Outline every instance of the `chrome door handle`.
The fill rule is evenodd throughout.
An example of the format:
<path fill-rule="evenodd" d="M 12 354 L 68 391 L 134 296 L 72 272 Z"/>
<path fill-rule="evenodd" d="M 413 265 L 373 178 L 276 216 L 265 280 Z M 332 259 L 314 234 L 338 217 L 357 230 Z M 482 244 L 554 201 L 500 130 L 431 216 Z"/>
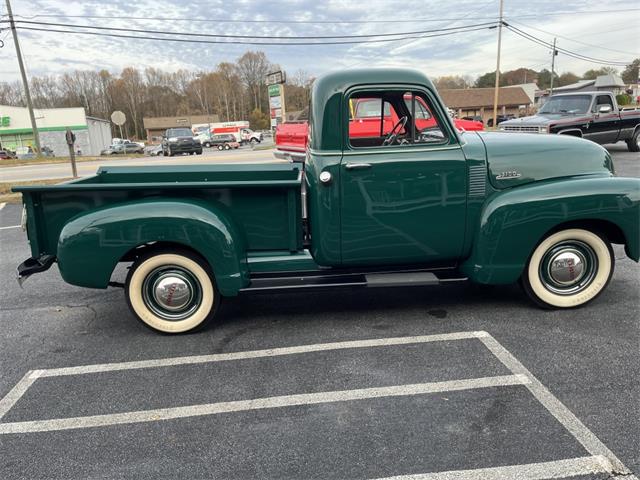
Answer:
<path fill-rule="evenodd" d="M 366 169 L 371 168 L 371 164 L 367 163 L 347 163 L 346 162 L 345 167 L 347 170 Z"/>

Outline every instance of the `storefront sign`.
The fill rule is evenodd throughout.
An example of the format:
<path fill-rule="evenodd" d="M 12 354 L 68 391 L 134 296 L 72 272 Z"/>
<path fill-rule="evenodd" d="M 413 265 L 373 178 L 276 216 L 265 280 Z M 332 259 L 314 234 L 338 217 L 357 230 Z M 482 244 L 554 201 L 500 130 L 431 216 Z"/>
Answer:
<path fill-rule="evenodd" d="M 2 127 L 6 127 L 10 126 L 10 117 L 8 116 L 4 116 L 0 117 L 0 126 Z"/>

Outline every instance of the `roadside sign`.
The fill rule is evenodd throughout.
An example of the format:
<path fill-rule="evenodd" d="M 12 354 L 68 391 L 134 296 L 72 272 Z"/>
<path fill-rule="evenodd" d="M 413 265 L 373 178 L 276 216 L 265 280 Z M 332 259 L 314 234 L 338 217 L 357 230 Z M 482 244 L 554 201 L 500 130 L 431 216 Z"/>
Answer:
<path fill-rule="evenodd" d="M 285 72 L 281 71 L 278 71 L 267 74 L 266 80 L 266 85 L 282 84 L 286 82 L 286 76 Z"/>
<path fill-rule="evenodd" d="M 126 122 L 126 118 L 125 114 L 121 111 L 114 111 L 111 115 L 111 119 L 113 123 L 119 126 L 121 126 Z"/>
<path fill-rule="evenodd" d="M 269 97 L 275 97 L 280 96 L 280 85 L 278 84 L 273 84 L 268 86 L 268 91 Z"/>

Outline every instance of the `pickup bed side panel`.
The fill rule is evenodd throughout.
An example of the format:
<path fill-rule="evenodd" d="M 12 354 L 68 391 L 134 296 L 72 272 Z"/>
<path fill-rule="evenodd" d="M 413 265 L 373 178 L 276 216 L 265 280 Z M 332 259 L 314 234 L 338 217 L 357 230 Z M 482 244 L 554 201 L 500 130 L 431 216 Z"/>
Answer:
<path fill-rule="evenodd" d="M 488 199 L 476 228 L 475 239 L 471 256 L 462 264 L 461 269 L 472 280 L 479 283 L 496 284 L 512 283 L 518 279 L 535 247 L 549 231 L 561 224 L 574 221 L 605 221 L 617 225 L 625 236 L 628 255 L 637 262 L 640 258 L 640 228 L 638 222 L 640 215 L 640 180 L 628 178 L 592 177 L 575 178 L 558 181 L 549 181 L 498 192 Z"/>
<path fill-rule="evenodd" d="M 236 295 L 239 289 L 247 285 L 249 276 L 246 258 L 246 242 L 244 236 L 232 220 L 231 213 L 222 205 L 189 200 L 159 198 L 134 201 L 81 214 L 67 223 L 61 232 L 58 243 L 57 258 L 61 274 L 66 282 L 83 287 L 106 288 L 116 265 L 125 254 L 136 247 L 154 242 L 169 242 L 186 246 L 200 253 L 208 262 L 214 272 L 216 283 L 222 295 Z"/>

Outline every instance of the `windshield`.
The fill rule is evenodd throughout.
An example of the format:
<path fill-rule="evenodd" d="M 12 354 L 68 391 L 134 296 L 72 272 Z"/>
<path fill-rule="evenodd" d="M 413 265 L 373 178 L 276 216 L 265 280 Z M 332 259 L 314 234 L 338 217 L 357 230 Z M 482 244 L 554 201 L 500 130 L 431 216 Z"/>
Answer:
<path fill-rule="evenodd" d="M 185 137 L 189 136 L 189 137 L 193 136 L 193 135 L 190 129 L 186 128 L 173 128 L 175 129 L 171 129 L 167 130 L 167 136 L 170 137 Z"/>
<path fill-rule="evenodd" d="M 587 112 L 591 103 L 591 95 L 572 95 L 570 96 L 559 96 L 550 98 L 539 111 L 540 114 L 548 113 L 546 114 L 583 114 Z"/>

